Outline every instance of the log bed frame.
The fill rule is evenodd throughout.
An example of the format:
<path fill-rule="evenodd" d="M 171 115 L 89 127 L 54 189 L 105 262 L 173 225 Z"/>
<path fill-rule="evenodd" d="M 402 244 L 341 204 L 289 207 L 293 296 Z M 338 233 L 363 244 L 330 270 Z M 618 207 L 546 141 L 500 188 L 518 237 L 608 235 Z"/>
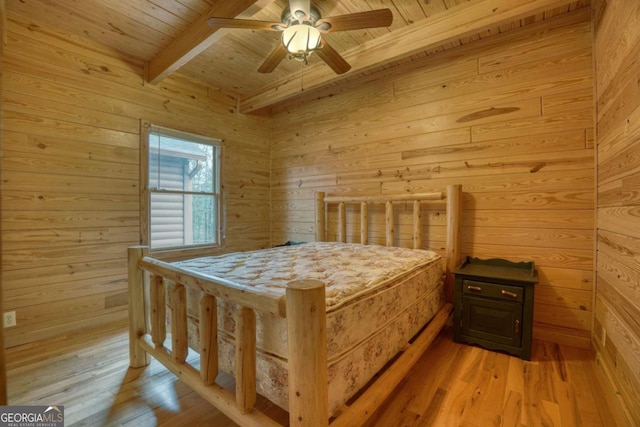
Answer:
<path fill-rule="evenodd" d="M 324 284 L 316 280 L 298 280 L 288 284 L 285 296 L 255 292 L 251 289 L 220 278 L 215 279 L 195 273 L 186 273 L 170 264 L 149 257 L 146 246 L 131 246 L 128 251 L 129 307 L 130 327 L 130 366 L 135 369 L 150 364 L 150 356 L 154 357 L 190 387 L 223 413 L 240 425 L 260 427 L 280 425 L 254 407 L 256 400 L 256 310 L 287 318 L 289 348 L 288 359 L 289 425 L 303 427 L 350 427 L 363 424 L 384 401 L 429 346 L 447 321 L 451 312 L 452 287 L 451 272 L 460 263 L 461 185 L 449 185 L 446 192 L 365 197 L 327 196 L 323 193 L 316 193 L 316 240 L 325 241 L 326 206 L 330 203 L 338 203 L 338 241 L 346 241 L 346 204 L 361 204 L 361 242 L 367 244 L 368 203 L 384 203 L 386 207 L 386 244 L 390 247 L 394 243 L 393 202 L 413 203 L 413 247 L 421 248 L 421 201 L 446 201 L 447 223 L 446 264 L 447 276 L 446 293 L 448 302 L 392 364 L 384 369 L 375 381 L 333 420 L 328 419 L 327 353 L 325 298 Z M 214 382 L 218 373 L 217 329 L 217 297 L 238 304 L 236 350 L 236 380 L 235 395 Z M 186 286 L 204 292 L 200 302 L 200 370 L 185 362 L 188 353 Z M 169 286 L 171 326 L 171 348 L 165 347 L 166 329 L 165 286 Z"/>

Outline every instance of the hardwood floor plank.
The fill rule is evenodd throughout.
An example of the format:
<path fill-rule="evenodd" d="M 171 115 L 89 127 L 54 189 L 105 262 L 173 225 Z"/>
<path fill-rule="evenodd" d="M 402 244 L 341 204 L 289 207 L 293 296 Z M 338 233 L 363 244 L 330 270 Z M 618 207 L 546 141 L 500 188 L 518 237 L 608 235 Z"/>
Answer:
<path fill-rule="evenodd" d="M 562 425 L 561 422 L 560 409 L 558 404 L 549 401 L 543 400 L 541 405 L 544 407 L 545 413 L 549 419 L 548 423 L 542 425 L 560 426 Z"/>
<path fill-rule="evenodd" d="M 592 352 L 542 341 L 534 340 L 532 361 L 525 361 L 506 354 L 488 351 L 479 347 L 453 343 L 451 329 L 445 328 L 405 379 L 364 426 L 369 427 L 523 427 L 542 426 L 565 427 L 625 427 L 614 396 L 609 395 L 598 372 Z M 128 365 L 128 342 L 126 329 L 112 327 L 43 342 L 37 348 L 30 344 L 8 349 L 8 379 L 9 405 L 54 404 L 65 406 L 66 425 L 75 427 L 116 426 L 154 427 L 199 426 L 236 427 L 234 423 L 215 409 L 156 361 L 145 368 L 131 369 Z M 288 414 L 263 398 L 258 398 L 257 407 L 283 424 L 287 424 Z M 235 389 L 233 379 L 222 372 L 217 380 L 220 385 L 231 390 Z M 197 365 L 197 355 L 190 351 L 187 361 Z"/>
<path fill-rule="evenodd" d="M 508 368 L 510 356 L 505 354 L 492 352 L 496 357 L 491 359 L 493 362 L 490 366 L 486 362 L 491 358 L 487 358 L 485 362 L 485 369 L 489 374 L 488 381 L 485 388 L 485 392 L 482 398 L 481 405 L 482 411 L 481 415 L 482 419 L 486 419 L 490 422 L 486 426 L 492 426 L 499 427 L 502 423 L 504 403 L 506 399 L 506 385 L 508 377 Z"/>
<path fill-rule="evenodd" d="M 422 416 L 429 415 L 429 410 L 433 405 L 433 399 L 437 400 L 444 399 L 448 391 L 442 385 L 447 378 L 451 378 L 455 374 L 461 359 L 460 347 L 456 346 L 452 341 L 442 340 L 442 345 L 435 347 L 430 351 L 426 353 L 420 366 L 430 371 L 436 366 L 439 368 L 431 374 L 433 380 L 421 382 L 417 381 L 412 381 L 420 386 L 416 393 L 415 397 L 410 403 L 409 408 Z M 423 374 L 416 372 L 415 375 L 422 376 Z"/>
<path fill-rule="evenodd" d="M 524 378 L 523 374 L 524 368 L 524 360 L 517 358 L 509 358 L 508 367 L 508 374 L 506 387 L 508 391 L 514 392 L 518 393 L 521 398 L 524 393 Z M 509 398 L 508 393 L 506 398 Z"/>
<path fill-rule="evenodd" d="M 513 427 L 524 426 L 521 423 L 523 397 L 522 399 L 522 393 L 511 390 L 510 389 L 506 395 L 502 411 L 502 416 L 500 426 L 503 427 Z"/>
<path fill-rule="evenodd" d="M 429 427 L 436 426 L 435 421 L 438 413 L 438 409 L 442 406 L 447 396 L 447 391 L 441 388 L 437 388 L 429 404 L 425 409 L 422 415 L 417 421 L 416 426 L 419 427 Z"/>

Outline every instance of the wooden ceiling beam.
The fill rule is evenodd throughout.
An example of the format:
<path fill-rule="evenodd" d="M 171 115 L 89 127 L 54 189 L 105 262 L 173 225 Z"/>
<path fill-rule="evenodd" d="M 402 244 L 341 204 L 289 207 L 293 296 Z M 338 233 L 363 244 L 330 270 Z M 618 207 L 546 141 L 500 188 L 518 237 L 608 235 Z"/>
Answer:
<path fill-rule="evenodd" d="M 176 39 L 172 43 L 162 50 L 146 65 L 146 81 L 152 84 L 156 84 L 180 68 L 196 56 L 227 34 L 228 30 L 210 28 L 207 23 L 209 17 L 249 18 L 275 1 L 276 0 L 219 0 L 204 14 L 200 17 Z"/>
<path fill-rule="evenodd" d="M 336 75 L 330 68 L 323 64 L 319 64 L 309 67 L 304 73 L 305 90 L 311 90 L 328 84 L 337 82 L 346 77 L 403 57 L 409 56 L 458 39 L 476 34 L 496 25 L 516 20 L 567 4 L 567 0 L 473 0 L 448 9 L 445 13 L 432 16 L 369 41 L 341 54 L 352 67 L 350 71 L 341 75 Z M 298 75 L 293 75 L 243 97 L 240 102 L 240 112 L 249 113 L 270 106 L 299 94 L 300 88 L 300 80 Z"/>

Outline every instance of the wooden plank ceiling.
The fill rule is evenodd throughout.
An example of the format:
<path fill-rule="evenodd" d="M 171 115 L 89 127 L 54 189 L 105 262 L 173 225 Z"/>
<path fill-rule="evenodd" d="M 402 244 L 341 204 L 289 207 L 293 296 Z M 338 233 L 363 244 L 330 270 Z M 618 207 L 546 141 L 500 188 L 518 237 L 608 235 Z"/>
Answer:
<path fill-rule="evenodd" d="M 33 20 L 34 24 L 45 23 L 70 33 L 89 38 L 113 48 L 115 52 L 131 61 L 145 62 L 148 82 L 156 83 L 176 71 L 196 79 L 206 85 L 239 94 L 241 111 L 249 112 L 270 106 L 296 95 L 303 84 L 306 91 L 342 81 L 353 80 L 380 69 L 461 45 L 589 6 L 590 0 L 429 0 L 318 0 L 314 2 L 323 17 L 327 17 L 389 7 L 394 17 L 391 27 L 330 33 L 323 37 L 352 65 L 352 70 L 339 77 L 313 54 L 308 65 L 286 58 L 271 74 L 262 74 L 255 71 L 280 40 L 279 32 L 248 30 L 221 30 L 214 32 L 206 26 L 206 19 L 211 16 L 227 16 L 278 22 L 287 0 L 108 0 L 7 0 L 7 10 Z"/>

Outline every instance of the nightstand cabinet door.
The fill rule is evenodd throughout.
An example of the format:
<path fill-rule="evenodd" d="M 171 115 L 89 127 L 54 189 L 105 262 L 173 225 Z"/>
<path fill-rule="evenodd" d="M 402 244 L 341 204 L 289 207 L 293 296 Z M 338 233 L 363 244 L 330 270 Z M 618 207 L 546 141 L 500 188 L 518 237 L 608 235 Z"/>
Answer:
<path fill-rule="evenodd" d="M 462 323 L 462 331 L 463 335 L 493 342 L 500 343 L 520 348 L 521 342 L 522 308 L 521 304 L 483 298 L 478 298 L 469 296 L 464 298 L 462 304 L 462 317 L 468 321 Z"/>

